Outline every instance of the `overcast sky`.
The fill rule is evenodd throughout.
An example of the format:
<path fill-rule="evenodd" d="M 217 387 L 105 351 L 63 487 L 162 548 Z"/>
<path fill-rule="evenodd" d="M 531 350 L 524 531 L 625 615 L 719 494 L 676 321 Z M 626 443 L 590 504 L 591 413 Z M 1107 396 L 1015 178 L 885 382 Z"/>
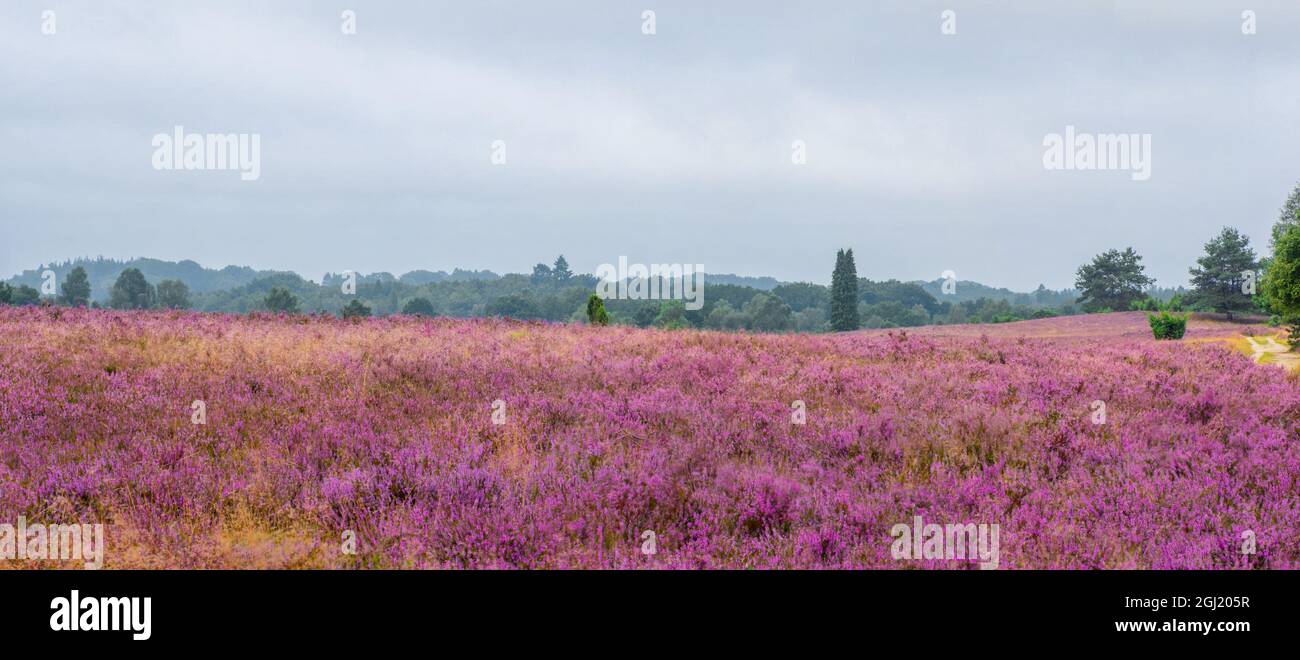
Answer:
<path fill-rule="evenodd" d="M 1292 1 L 939 2 L 670 2 L 659 0 L 395 2 L 89 2 L 4 0 L 0 22 L 0 276 L 75 256 L 148 257 L 293 270 L 316 280 L 326 271 L 479 268 L 522 273 L 562 252 L 580 273 L 627 255 L 635 263 L 702 263 L 707 271 L 828 282 L 837 247 L 853 247 L 861 277 L 934 280 L 942 273 L 1020 290 L 1071 285 L 1076 266 L 1104 249 L 1133 245 L 1161 285 L 1183 284 L 1204 243 L 1225 224 L 1241 228 L 1262 251 L 1280 205 L 1300 177 L 1300 3 Z M 260 134 L 260 179 L 244 182 L 236 172 L 154 170 L 152 137 L 179 125 L 192 132 Z M 1079 132 L 1151 134 L 1151 178 L 1135 182 L 1127 171 L 1048 171 L 1043 166 L 1044 137 L 1071 125 Z M 356 35 L 341 31 L 343 9 L 356 12 Z M 956 35 L 940 33 L 946 8 L 956 14 Z M 1256 12 L 1256 35 L 1241 34 L 1246 9 Z M 492 143 L 505 142 L 506 164 L 491 164 Z M 55 11 L 55 34 L 42 34 L 42 11 Z M 806 143 L 806 165 L 791 163 L 795 140 Z M 642 34 L 645 9 L 655 11 L 655 35 Z"/>

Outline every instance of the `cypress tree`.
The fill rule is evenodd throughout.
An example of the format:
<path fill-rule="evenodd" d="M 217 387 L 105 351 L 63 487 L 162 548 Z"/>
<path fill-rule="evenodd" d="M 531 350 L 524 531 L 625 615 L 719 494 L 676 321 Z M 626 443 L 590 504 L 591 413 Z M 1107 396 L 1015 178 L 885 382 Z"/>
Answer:
<path fill-rule="evenodd" d="M 837 251 L 836 265 L 832 275 L 831 294 L 831 326 L 834 331 L 846 331 L 857 330 L 860 324 L 857 306 L 858 292 L 858 281 L 852 249 Z"/>

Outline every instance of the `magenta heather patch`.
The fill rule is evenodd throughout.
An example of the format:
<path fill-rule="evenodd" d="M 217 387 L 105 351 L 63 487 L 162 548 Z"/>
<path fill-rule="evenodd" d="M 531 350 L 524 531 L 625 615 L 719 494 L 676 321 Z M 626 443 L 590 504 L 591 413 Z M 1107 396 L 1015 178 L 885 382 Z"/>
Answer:
<path fill-rule="evenodd" d="M 328 566 L 333 567 L 658 567 L 975 568 L 968 560 L 891 557 L 891 528 L 899 524 L 998 525 L 1001 568 L 1300 568 L 1300 388 L 1291 376 L 1206 341 L 1214 332 L 1193 322 L 1186 341 L 1154 343 L 1128 314 L 1032 321 L 1033 336 L 989 336 L 979 328 L 826 336 L 725 334 L 477 320 L 280 317 L 0 308 L 0 521 L 54 519 L 105 523 L 108 567 Z M 339 551 L 345 533 L 355 534 L 355 553 Z"/>

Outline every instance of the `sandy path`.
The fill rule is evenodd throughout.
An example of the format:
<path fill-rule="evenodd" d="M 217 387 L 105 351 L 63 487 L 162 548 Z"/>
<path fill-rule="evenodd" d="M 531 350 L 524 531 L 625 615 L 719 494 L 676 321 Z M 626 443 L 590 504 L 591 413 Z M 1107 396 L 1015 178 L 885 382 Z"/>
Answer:
<path fill-rule="evenodd" d="M 1267 354 L 1272 356 L 1269 364 L 1277 364 L 1293 372 L 1300 367 L 1300 355 L 1290 352 L 1289 347 L 1280 343 L 1272 336 L 1266 336 L 1264 342 L 1258 342 L 1254 336 L 1246 336 L 1252 348 L 1252 359 L 1259 364 Z"/>

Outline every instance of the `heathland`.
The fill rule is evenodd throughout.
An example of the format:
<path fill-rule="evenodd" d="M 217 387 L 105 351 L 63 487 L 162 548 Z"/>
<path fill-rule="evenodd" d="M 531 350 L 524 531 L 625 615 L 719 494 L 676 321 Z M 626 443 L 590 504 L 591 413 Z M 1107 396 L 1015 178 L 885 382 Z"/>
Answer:
<path fill-rule="evenodd" d="M 30 306 L 0 310 L 0 520 L 105 523 L 105 567 L 791 567 L 974 568 L 966 560 L 896 560 L 890 555 L 891 527 L 914 520 L 999 525 L 1002 568 L 1300 568 L 1300 387 L 1286 370 L 1254 363 L 1231 343 L 1271 329 L 1192 318 L 1183 341 L 1153 341 L 1141 313 L 1100 314 L 1014 323 L 833 334 L 756 334 L 478 319 L 234 315 Z M 1256 552 L 1240 552 L 1248 536 Z"/>

